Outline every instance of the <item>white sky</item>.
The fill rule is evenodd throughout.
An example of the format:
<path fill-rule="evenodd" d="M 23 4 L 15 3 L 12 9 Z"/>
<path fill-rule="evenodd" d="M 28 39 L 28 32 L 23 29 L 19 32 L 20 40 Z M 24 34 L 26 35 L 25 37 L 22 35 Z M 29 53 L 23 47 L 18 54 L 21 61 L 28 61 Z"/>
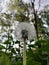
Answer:
<path fill-rule="evenodd" d="M 0 2 L 3 2 L 1 3 L 0 4 L 0 12 L 2 9 L 2 12 L 6 11 L 7 7 L 7 2 L 8 4 L 9 0 L 0 0 Z M 43 7 L 43 6 L 48 5 L 49 5 L 49 0 L 40 0 L 41 1 L 41 5 L 40 9 L 44 8 Z M 35 1 L 35 9 L 38 9 L 39 4 L 39 0 L 36 0 Z M 28 3 L 32 1 L 30 0 L 22 0 L 26 3 L 27 2 Z"/>
<path fill-rule="evenodd" d="M 9 0 L 0 0 L 0 11 L 5 12 L 7 9 L 7 5 L 9 2 Z"/>
<path fill-rule="evenodd" d="M 43 8 L 43 6 L 45 6 L 45 5 L 49 5 L 49 0 L 40 0 L 41 3 L 41 8 Z M 39 6 L 39 0 L 35 0 L 35 9 L 38 9 L 38 6 Z M 26 2 L 29 3 L 31 0 L 23 0 L 26 3 Z M 33 1 L 33 0 L 32 0 Z"/>

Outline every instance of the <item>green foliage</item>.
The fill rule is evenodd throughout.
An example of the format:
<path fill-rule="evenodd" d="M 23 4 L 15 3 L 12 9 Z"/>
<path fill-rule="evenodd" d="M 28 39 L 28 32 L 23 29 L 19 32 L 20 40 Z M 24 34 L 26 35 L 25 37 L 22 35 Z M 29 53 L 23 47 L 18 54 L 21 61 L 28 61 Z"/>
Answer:
<path fill-rule="evenodd" d="M 23 12 L 27 9 L 27 5 L 23 5 L 25 4 L 21 1 L 20 3 L 20 0 L 15 0 L 13 1 L 11 0 L 11 3 L 9 7 L 7 8 L 11 11 L 14 10 L 17 10 L 19 12 Z"/>
<path fill-rule="evenodd" d="M 15 65 L 23 65 L 21 62 L 17 61 Z"/>
<path fill-rule="evenodd" d="M 11 65 L 10 59 L 9 58 L 5 53 L 1 53 L 0 56 L 0 64 L 3 65 Z"/>
<path fill-rule="evenodd" d="M 6 48 L 2 45 L 0 45 L 0 50 L 4 49 Z"/>
<path fill-rule="evenodd" d="M 41 65 L 41 63 L 36 61 L 33 61 L 29 60 L 27 64 L 28 65 Z"/>
<path fill-rule="evenodd" d="M 33 50 L 28 50 L 27 55 L 27 65 L 41 65 L 41 62 L 39 61 L 40 59 L 38 55 L 39 54 L 35 52 L 34 54 Z"/>
<path fill-rule="evenodd" d="M 15 17 L 17 18 L 14 18 L 18 21 L 23 22 L 25 21 L 29 21 L 29 18 L 24 15 L 20 13 L 20 14 L 17 15 L 16 13 Z"/>
<path fill-rule="evenodd" d="M 8 40 L 3 43 L 4 44 L 10 44 L 12 43 Z"/>

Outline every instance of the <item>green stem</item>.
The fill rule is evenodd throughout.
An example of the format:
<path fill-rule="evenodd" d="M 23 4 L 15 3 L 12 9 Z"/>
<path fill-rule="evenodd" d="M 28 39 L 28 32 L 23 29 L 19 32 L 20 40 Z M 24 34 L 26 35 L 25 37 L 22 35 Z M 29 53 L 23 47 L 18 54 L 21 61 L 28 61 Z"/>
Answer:
<path fill-rule="evenodd" d="M 26 65 L 26 40 L 24 40 L 23 52 L 23 65 Z"/>

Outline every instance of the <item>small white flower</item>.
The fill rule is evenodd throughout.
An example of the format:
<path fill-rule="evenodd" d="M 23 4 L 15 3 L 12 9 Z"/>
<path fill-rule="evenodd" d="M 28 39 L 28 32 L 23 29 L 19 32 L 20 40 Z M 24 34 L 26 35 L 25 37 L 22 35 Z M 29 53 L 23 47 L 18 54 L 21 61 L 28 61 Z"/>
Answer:
<path fill-rule="evenodd" d="M 16 37 L 16 39 L 20 40 L 21 42 L 23 40 L 22 36 L 22 32 L 21 34 L 22 30 L 24 30 L 28 31 L 28 40 L 35 39 L 36 37 L 36 33 L 35 29 L 34 24 L 31 24 L 27 22 L 20 22 L 22 23 L 18 23 L 18 24 L 15 28 L 15 32 L 14 33 Z"/>

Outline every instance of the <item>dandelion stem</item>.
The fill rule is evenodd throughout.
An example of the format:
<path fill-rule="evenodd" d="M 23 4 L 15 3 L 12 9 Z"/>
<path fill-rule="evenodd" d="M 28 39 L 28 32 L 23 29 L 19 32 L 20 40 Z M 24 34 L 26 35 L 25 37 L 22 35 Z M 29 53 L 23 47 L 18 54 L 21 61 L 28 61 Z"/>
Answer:
<path fill-rule="evenodd" d="M 23 65 L 26 65 L 26 40 L 24 40 L 23 52 Z"/>

